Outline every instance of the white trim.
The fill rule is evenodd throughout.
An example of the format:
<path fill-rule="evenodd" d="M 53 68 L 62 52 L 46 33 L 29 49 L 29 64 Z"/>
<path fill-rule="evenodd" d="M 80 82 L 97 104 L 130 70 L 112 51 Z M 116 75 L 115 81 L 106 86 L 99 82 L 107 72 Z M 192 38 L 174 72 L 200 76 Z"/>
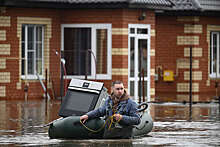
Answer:
<path fill-rule="evenodd" d="M 150 101 L 150 29 L 151 29 L 149 24 L 129 24 L 128 27 L 129 34 L 128 39 L 128 49 L 129 47 L 128 56 L 128 66 L 129 70 L 128 77 L 128 91 L 130 94 L 130 81 L 134 81 L 134 97 L 137 102 L 138 96 L 138 83 L 139 79 L 138 74 L 138 68 L 135 68 L 134 75 L 134 77 L 130 77 L 130 38 L 133 37 L 134 37 L 135 45 L 135 50 L 134 50 L 136 54 L 135 55 L 135 63 L 134 67 L 138 67 L 138 40 L 141 39 L 146 39 L 147 41 L 147 46 L 148 50 L 147 54 L 148 54 L 147 60 L 148 58 L 147 68 L 148 74 L 147 72 L 147 77 L 145 77 L 144 81 L 147 81 L 147 101 Z M 137 34 L 137 28 L 147 28 L 148 30 L 148 34 Z M 130 28 L 135 28 L 135 33 L 130 34 Z"/>
<path fill-rule="evenodd" d="M 42 75 L 39 76 L 42 78 L 43 78 L 44 72 L 43 74 L 44 64 L 44 33 L 45 29 L 43 25 L 35 24 L 22 24 L 21 28 L 22 27 L 24 26 L 25 34 L 24 45 L 25 43 L 24 49 L 25 54 L 24 61 L 25 59 L 24 64 L 25 64 L 24 67 L 24 75 L 21 75 L 21 79 L 37 79 L 36 72 L 37 71 L 36 66 L 37 62 L 36 61 L 36 53 L 37 55 L 36 48 L 37 43 L 36 40 L 36 27 L 40 27 L 42 30 L 41 34 L 40 34 L 42 38 L 41 42 L 42 44 L 42 48 L 41 52 L 42 56 L 42 67 L 41 69 Z M 33 50 L 28 50 L 28 28 L 29 26 L 33 26 L 33 31 L 34 35 L 33 42 Z M 34 70 L 33 68 L 33 74 L 28 74 L 28 54 L 29 52 L 33 53 L 33 58 L 34 62 L 33 64 L 34 68 L 33 66 Z M 21 51 L 23 49 L 22 47 Z"/>
<path fill-rule="evenodd" d="M 91 61 L 92 65 L 91 70 L 91 76 L 86 77 L 89 79 L 102 79 L 106 80 L 107 79 L 111 79 L 112 77 L 112 56 L 111 52 L 112 44 L 112 24 L 62 24 L 61 27 L 61 51 L 64 51 L 64 28 L 89 28 L 87 27 L 91 28 L 91 36 L 92 34 L 91 41 L 91 48 L 96 58 L 96 29 L 107 29 L 108 36 L 107 37 L 107 49 L 108 47 L 107 55 L 108 53 L 107 60 L 107 74 L 96 74 L 95 67 L 95 61 L 93 57 L 91 57 Z M 86 76 L 77 76 L 69 75 L 68 74 L 67 79 L 78 78 L 83 78 Z"/>
<path fill-rule="evenodd" d="M 220 77 L 220 73 L 219 69 L 220 65 L 220 58 L 219 60 L 220 56 L 220 41 L 219 43 L 220 37 L 220 32 L 213 31 L 213 33 L 212 31 L 210 35 L 211 39 L 210 45 L 211 47 L 212 56 L 211 59 L 212 57 L 211 66 L 212 73 L 209 74 L 210 78 L 214 78 L 212 79 L 218 78 Z M 214 71 L 213 67 L 214 66 L 212 65 L 216 63 L 213 63 L 214 62 L 213 57 L 214 53 L 213 48 L 213 35 L 216 35 L 217 36 L 216 40 L 218 41 L 216 43 L 217 47 L 216 45 L 217 51 L 217 59 L 216 64 L 217 63 L 216 68 L 216 72 L 212 72 Z"/>

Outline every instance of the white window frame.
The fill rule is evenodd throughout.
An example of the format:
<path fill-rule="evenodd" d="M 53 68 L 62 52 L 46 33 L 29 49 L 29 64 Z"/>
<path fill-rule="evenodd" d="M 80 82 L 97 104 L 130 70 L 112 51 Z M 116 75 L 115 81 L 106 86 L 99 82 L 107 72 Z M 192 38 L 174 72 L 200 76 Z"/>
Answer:
<path fill-rule="evenodd" d="M 107 60 L 107 74 L 96 74 L 95 61 L 93 57 L 91 57 L 91 75 L 88 75 L 87 78 L 90 79 L 101 79 L 108 80 L 112 78 L 112 56 L 111 52 L 112 44 L 112 25 L 110 24 L 62 24 L 61 27 L 61 51 L 64 51 L 64 28 L 91 28 L 91 49 L 94 54 L 95 58 L 96 56 L 96 29 L 107 29 L 107 55 L 108 53 Z M 80 76 L 68 75 L 64 78 L 70 79 L 74 78 L 78 78 L 82 79 L 86 77 L 84 76 Z"/>
<path fill-rule="evenodd" d="M 220 69 L 219 65 L 220 67 L 220 32 L 214 31 L 210 33 L 211 40 L 210 41 L 210 49 L 211 53 L 210 58 L 211 56 L 210 60 L 210 66 L 212 67 L 210 67 L 211 71 L 210 72 L 210 78 L 220 78 L 220 72 L 219 67 Z M 213 45 L 214 47 L 213 42 L 214 44 L 213 39 L 213 35 L 217 35 L 217 42 L 216 46 L 217 50 L 217 65 L 216 69 L 217 71 L 217 75 L 216 72 L 212 72 L 215 70 L 213 68 L 215 63 L 212 61 L 211 60 L 212 59 L 213 59 L 214 52 L 213 49 Z"/>
<path fill-rule="evenodd" d="M 129 82 L 133 81 L 139 81 L 138 70 L 138 68 L 135 68 L 134 77 L 130 77 L 130 55 L 131 57 L 130 48 L 130 37 L 134 37 L 135 39 L 135 53 L 136 51 L 135 58 L 135 67 L 138 67 L 138 40 L 141 39 L 147 39 L 148 42 L 147 47 L 148 51 L 147 53 L 148 57 L 147 65 L 148 65 L 147 69 L 148 69 L 147 77 L 145 77 L 144 81 L 147 81 L 147 99 L 146 99 L 149 103 L 150 101 L 150 81 L 151 83 L 150 78 L 151 80 L 150 70 L 151 66 L 150 65 L 150 57 L 151 43 L 150 45 L 151 39 L 150 33 L 151 29 L 151 26 L 148 24 L 129 24 L 128 27 L 129 32 L 128 35 L 128 70 L 129 71 L 128 74 L 128 93 L 130 93 L 130 86 Z M 134 85 L 134 89 L 137 91 L 134 91 L 134 98 L 137 103 L 138 101 L 138 82 L 135 84 Z M 137 34 L 136 28 L 141 29 L 148 29 L 148 34 Z M 130 33 L 130 28 L 135 28 L 135 33 Z M 141 79 L 143 80 L 142 76 Z"/>
<path fill-rule="evenodd" d="M 33 80 L 38 79 L 38 77 L 36 71 L 36 37 L 35 39 L 36 34 L 34 34 L 34 74 L 28 74 L 28 26 L 36 26 L 34 27 L 35 31 L 37 26 L 43 27 L 42 28 L 42 75 L 39 75 L 39 76 L 42 80 L 44 77 L 43 78 L 44 60 L 44 33 L 45 29 L 43 25 L 35 24 L 24 24 L 21 26 L 25 25 L 25 65 L 24 74 L 23 76 L 21 72 L 21 79 L 26 79 L 24 80 L 28 79 L 32 80 L 33 78 Z M 22 46 L 21 47 L 21 53 L 22 51 Z M 22 43 L 20 44 L 22 45 Z M 22 35 L 22 32 L 21 33 Z M 22 70 L 21 71 L 22 73 Z"/>

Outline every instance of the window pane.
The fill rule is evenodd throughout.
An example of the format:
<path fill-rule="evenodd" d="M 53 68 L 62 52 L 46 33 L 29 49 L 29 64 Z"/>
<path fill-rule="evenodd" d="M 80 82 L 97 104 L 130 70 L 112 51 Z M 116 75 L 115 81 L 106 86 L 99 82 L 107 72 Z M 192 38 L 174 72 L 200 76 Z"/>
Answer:
<path fill-rule="evenodd" d="M 134 61 L 135 57 L 135 53 L 134 50 L 135 46 L 134 37 L 131 37 L 130 40 L 130 77 L 134 77 L 134 73 L 135 65 Z"/>
<path fill-rule="evenodd" d="M 87 63 L 87 75 L 91 75 L 91 54 L 88 54 L 88 49 L 91 49 L 91 29 L 89 28 L 64 28 L 64 57 L 66 62 L 65 66 L 66 66 L 67 75 L 85 75 L 86 73 L 86 65 Z M 88 62 L 86 63 L 86 57 L 88 57 Z"/>
<path fill-rule="evenodd" d="M 129 88 L 130 92 L 130 96 L 134 97 L 134 81 L 130 81 L 130 90 Z"/>
<path fill-rule="evenodd" d="M 34 48 L 34 27 L 32 26 L 28 26 L 28 50 L 33 50 Z"/>
<path fill-rule="evenodd" d="M 22 25 L 22 42 L 26 41 L 25 40 L 25 25 Z"/>
<path fill-rule="evenodd" d="M 42 26 L 37 26 L 36 29 L 36 41 L 38 41 L 42 42 Z"/>
<path fill-rule="evenodd" d="M 25 73 L 25 25 L 22 25 L 22 68 L 21 66 L 22 69 L 21 70 L 23 76 Z"/>
<path fill-rule="evenodd" d="M 22 58 L 25 58 L 25 26 L 22 26 Z"/>
<path fill-rule="evenodd" d="M 142 81 L 138 84 L 140 84 L 138 88 L 139 97 L 140 97 L 140 95 L 142 100 L 141 101 L 142 103 L 144 99 L 145 101 L 147 97 L 147 81 L 144 81 L 144 85 L 143 86 L 143 81 Z M 143 96 L 144 93 L 144 98 Z"/>
<path fill-rule="evenodd" d="M 38 58 L 42 58 L 42 43 L 36 43 L 36 57 Z"/>
<path fill-rule="evenodd" d="M 97 29 L 96 36 L 97 36 L 96 40 L 97 44 L 95 45 L 97 45 L 96 52 L 96 62 L 97 60 L 96 67 L 96 73 L 99 74 L 107 74 L 107 30 L 105 29 Z"/>
<path fill-rule="evenodd" d="M 213 36 L 213 72 L 216 73 L 217 65 L 216 67 L 217 61 L 217 46 L 216 45 L 217 41 L 217 37 L 215 33 Z"/>
<path fill-rule="evenodd" d="M 141 73 L 143 69 L 144 73 L 144 76 L 147 76 L 147 68 L 148 64 L 147 66 L 148 61 L 147 46 L 147 39 L 139 39 L 138 41 L 140 57 L 141 58 L 138 58 L 142 60 L 139 60 L 139 62 L 141 66 L 139 66 L 139 70 Z"/>
<path fill-rule="evenodd" d="M 43 44 L 42 46 L 43 40 L 43 36 L 42 31 L 43 27 L 41 26 L 37 26 L 36 29 L 36 34 L 35 32 L 36 36 L 36 42 L 35 40 L 36 44 L 36 62 L 35 60 L 36 64 L 35 62 L 36 66 L 36 72 L 40 75 L 42 75 L 43 67 L 43 61 L 42 63 L 43 59 L 42 54 L 42 50 Z"/>
<path fill-rule="evenodd" d="M 38 74 L 41 75 L 42 75 L 42 67 L 43 69 L 42 64 L 42 59 L 37 59 L 36 64 L 36 69 Z"/>
<path fill-rule="evenodd" d="M 43 69 L 42 63 L 43 65 L 42 59 L 43 61 L 42 54 L 42 44 L 41 43 L 37 43 L 36 46 L 36 69 L 38 74 L 41 75 L 42 75 L 42 67 Z"/>
<path fill-rule="evenodd" d="M 130 34 L 134 34 L 135 33 L 135 29 L 134 28 L 130 28 Z"/>
<path fill-rule="evenodd" d="M 148 34 L 148 29 L 142 29 L 138 28 L 137 30 L 137 34 Z"/>
<path fill-rule="evenodd" d="M 220 72 L 220 33 L 218 31 L 217 37 L 217 41 L 216 39 L 217 43 L 216 45 L 218 45 L 216 47 L 218 51 L 219 55 L 218 56 L 218 66 L 219 70 L 218 71 L 218 75 Z"/>
<path fill-rule="evenodd" d="M 22 59 L 22 75 L 25 75 L 25 61 L 26 60 Z"/>
<path fill-rule="evenodd" d="M 22 42 L 22 58 L 25 58 L 25 42 Z"/>
<path fill-rule="evenodd" d="M 32 74 L 33 76 L 34 72 L 34 53 L 32 52 L 28 52 L 28 74 Z"/>

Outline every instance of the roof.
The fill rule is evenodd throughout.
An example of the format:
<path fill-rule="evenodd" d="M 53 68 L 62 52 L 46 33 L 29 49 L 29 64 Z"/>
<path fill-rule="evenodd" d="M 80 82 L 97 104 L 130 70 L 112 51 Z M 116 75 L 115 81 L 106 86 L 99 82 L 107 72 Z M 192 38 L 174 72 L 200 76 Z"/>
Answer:
<path fill-rule="evenodd" d="M 195 0 L 199 5 L 202 10 L 205 11 L 220 11 L 220 0 Z"/>
<path fill-rule="evenodd" d="M 26 0 L 29 1 L 40 2 L 44 2 L 59 3 L 76 3 L 74 4 L 81 3 L 113 3 L 122 2 L 126 2 L 129 0 Z"/>
<path fill-rule="evenodd" d="M 173 6 L 170 10 L 188 10 L 205 11 L 220 11 L 220 0 L 169 0 L 173 5 Z"/>
<path fill-rule="evenodd" d="M 134 3 L 145 4 L 160 5 L 165 5 L 170 6 L 171 5 L 170 1 L 166 0 L 130 0 L 130 3 Z"/>
<path fill-rule="evenodd" d="M 206 11 L 213 12 L 220 11 L 220 0 L 18 0 L 0 0 L 0 6 L 4 6 L 25 7 L 32 7 L 37 8 L 35 7 L 50 8 L 68 8 L 72 9 L 77 8 L 101 8 L 105 9 L 110 8 L 144 8 L 160 10 L 173 11 L 179 11 L 177 12 L 185 11 L 206 12 Z"/>
<path fill-rule="evenodd" d="M 158 9 L 162 8 L 171 7 L 172 6 L 169 0 L 19 0 L 19 2 L 15 0 L 2 0 L 3 5 L 7 6 L 22 7 L 31 7 L 56 8 L 143 8 Z M 0 4 L 1 6 L 1 2 Z"/>
<path fill-rule="evenodd" d="M 199 8 L 197 4 L 194 0 L 170 0 L 170 1 L 173 5 L 173 7 L 169 10 L 185 10 L 183 11 L 190 10 L 197 10 Z"/>
<path fill-rule="evenodd" d="M 79 3 L 77 4 L 82 3 L 120 3 L 124 2 L 132 4 L 132 3 L 137 4 L 147 4 L 162 5 L 170 5 L 170 2 L 167 0 L 28 0 L 31 1 L 45 2 L 49 2 L 64 3 L 75 3 L 75 4 Z"/>
<path fill-rule="evenodd" d="M 168 0 L 128 0 L 130 5 L 130 7 L 144 8 L 157 9 L 165 9 L 170 8 L 172 7 L 172 3 Z"/>

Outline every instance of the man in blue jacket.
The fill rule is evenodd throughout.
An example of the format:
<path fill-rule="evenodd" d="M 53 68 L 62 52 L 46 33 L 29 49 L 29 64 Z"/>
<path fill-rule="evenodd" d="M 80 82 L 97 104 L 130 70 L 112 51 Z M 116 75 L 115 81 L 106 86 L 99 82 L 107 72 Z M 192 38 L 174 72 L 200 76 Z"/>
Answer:
<path fill-rule="evenodd" d="M 104 133 L 103 138 L 128 138 L 132 137 L 132 131 L 133 125 L 138 125 L 140 122 L 140 117 L 138 113 L 137 112 L 137 103 L 130 99 L 129 96 L 125 90 L 124 87 L 123 83 L 120 81 L 116 81 L 112 83 L 112 88 L 113 92 L 112 93 L 106 100 L 104 105 L 97 109 L 89 112 L 86 114 L 80 117 L 80 120 L 84 123 L 86 120 L 105 116 L 106 124 Z"/>

